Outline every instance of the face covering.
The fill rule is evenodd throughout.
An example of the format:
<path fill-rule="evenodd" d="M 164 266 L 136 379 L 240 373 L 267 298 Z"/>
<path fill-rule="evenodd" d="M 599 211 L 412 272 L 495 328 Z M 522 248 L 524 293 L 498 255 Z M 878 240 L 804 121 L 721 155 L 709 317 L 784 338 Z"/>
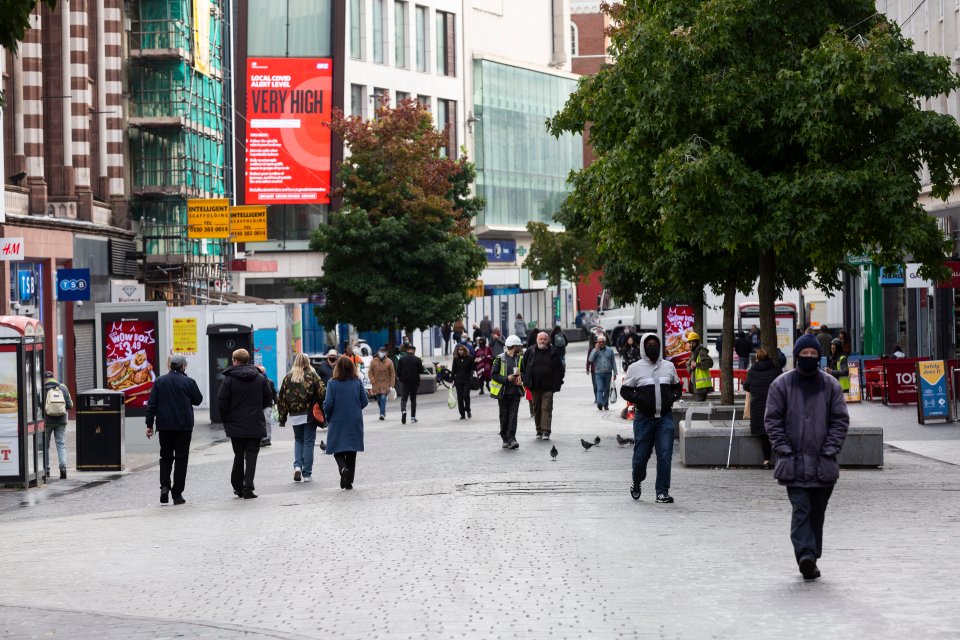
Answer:
<path fill-rule="evenodd" d="M 820 358 L 818 357 L 807 357 L 797 356 L 797 366 L 801 373 L 810 376 L 818 370 Z"/>
<path fill-rule="evenodd" d="M 658 344 L 647 344 L 644 348 L 644 352 L 647 357 L 652 361 L 656 361 L 658 357 L 660 352 L 660 348 Z"/>
<path fill-rule="evenodd" d="M 384 351 L 378 351 L 378 357 L 382 359 L 385 358 L 386 354 L 386 352 Z"/>

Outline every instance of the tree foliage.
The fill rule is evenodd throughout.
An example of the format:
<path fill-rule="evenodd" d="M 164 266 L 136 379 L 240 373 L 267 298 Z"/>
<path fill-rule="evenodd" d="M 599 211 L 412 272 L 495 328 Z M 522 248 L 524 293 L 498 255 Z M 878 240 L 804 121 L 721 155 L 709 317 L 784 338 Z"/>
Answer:
<path fill-rule="evenodd" d="M 24 39 L 26 32 L 30 27 L 30 15 L 38 5 L 45 4 L 52 10 L 56 8 L 57 0 L 0 0 L 0 14 L 3 18 L 0 22 L 0 46 L 12 52 L 16 52 L 20 41 Z"/>
<path fill-rule="evenodd" d="M 650 306 L 682 282 L 721 286 L 732 272 L 740 285 L 759 280 L 763 345 L 772 350 L 776 345 L 772 306 L 784 287 L 803 287 L 811 281 L 824 290 L 838 289 L 848 254 L 866 254 L 882 265 L 900 264 L 908 256 L 924 265 L 924 275 L 942 276 L 945 241 L 933 218 L 918 204 L 921 170 L 928 167 L 935 197 L 946 197 L 960 173 L 960 128 L 952 117 L 920 109 L 919 101 L 949 93 L 960 87 L 947 59 L 913 51 L 896 26 L 877 13 L 872 0 L 811 0 L 801 3 L 772 3 L 767 0 L 663 0 L 605 5 L 613 20 L 610 52 L 616 62 L 581 82 L 563 110 L 547 123 L 553 133 L 582 132 L 588 123 L 597 161 L 573 177 L 578 228 L 591 233 L 608 273 L 635 275 L 636 293 Z"/>
<path fill-rule="evenodd" d="M 532 221 L 527 223 L 527 230 L 532 236 L 531 246 L 523 264 L 532 274 L 545 278 L 550 286 L 560 286 L 562 280 L 575 281 L 587 276 L 595 269 L 595 254 L 592 242 L 586 235 L 572 231 L 551 231 L 546 223 Z"/>
<path fill-rule="evenodd" d="M 344 208 L 314 232 L 310 247 L 325 254 L 323 276 L 299 282 L 302 291 L 322 294 L 325 301 L 318 318 L 326 326 L 348 321 L 362 331 L 389 328 L 392 342 L 395 328 L 422 328 L 458 318 L 470 298 L 468 292 L 486 263 L 484 251 L 473 238 L 470 217 L 482 203 L 468 193 L 475 171 L 467 158 L 451 159 L 439 155 L 448 137 L 434 129 L 431 115 L 417 100 L 406 100 L 393 109 L 384 101 L 379 104 L 375 120 L 366 121 L 335 111 L 331 128 L 344 139 L 351 153 L 339 170 L 342 186 L 333 193 L 343 197 Z"/>

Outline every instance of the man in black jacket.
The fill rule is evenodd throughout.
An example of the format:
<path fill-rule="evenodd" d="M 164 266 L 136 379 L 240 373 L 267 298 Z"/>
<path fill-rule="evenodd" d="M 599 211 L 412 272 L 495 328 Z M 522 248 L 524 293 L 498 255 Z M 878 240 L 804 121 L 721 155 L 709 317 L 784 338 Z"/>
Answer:
<path fill-rule="evenodd" d="M 528 350 L 524 356 L 521 368 L 521 377 L 525 387 L 531 390 L 533 415 L 535 420 L 536 435 L 537 439 L 550 440 L 552 424 L 553 395 L 561 389 L 565 372 L 564 364 L 559 352 L 550 342 L 550 336 L 545 332 L 540 332 L 536 339 L 536 347 Z"/>
<path fill-rule="evenodd" d="M 411 405 L 411 422 L 417 423 L 416 417 L 417 395 L 420 383 L 420 375 L 422 368 L 422 361 L 415 353 L 415 347 L 411 344 L 406 344 L 406 354 L 399 361 L 397 367 L 397 376 L 401 383 L 401 420 L 402 424 L 406 423 L 407 414 L 406 410 L 408 397 Z"/>
<path fill-rule="evenodd" d="M 160 445 L 160 467 L 161 503 L 167 503 L 172 488 L 174 505 L 185 503 L 182 494 L 184 489 L 194 418 L 193 408 L 202 402 L 203 397 L 195 381 L 185 374 L 186 358 L 178 354 L 170 357 L 168 373 L 156 379 L 148 400 L 146 415 L 146 437 L 151 439 L 156 423 Z M 173 482 L 171 486 L 171 470 L 173 470 Z"/>
<path fill-rule="evenodd" d="M 226 435 L 231 438 L 234 454 L 234 462 L 231 475 L 231 483 L 236 495 L 245 499 L 257 498 L 254 492 L 254 479 L 261 440 L 266 434 L 264 410 L 272 405 L 272 396 L 267 378 L 250 362 L 250 353 L 244 349 L 238 349 L 232 353 L 232 366 L 223 371 L 224 379 L 219 391 L 218 403 Z"/>

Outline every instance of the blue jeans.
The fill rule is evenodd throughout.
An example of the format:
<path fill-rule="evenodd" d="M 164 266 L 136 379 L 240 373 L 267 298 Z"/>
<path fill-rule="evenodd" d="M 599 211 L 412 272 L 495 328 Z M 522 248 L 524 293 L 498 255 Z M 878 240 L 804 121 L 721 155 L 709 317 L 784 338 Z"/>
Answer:
<path fill-rule="evenodd" d="M 317 427 L 305 424 L 303 425 L 292 425 L 295 437 L 294 453 L 295 457 L 294 466 L 301 468 L 303 476 L 308 477 L 312 476 L 312 468 L 314 457 L 314 451 Z"/>
<path fill-rule="evenodd" d="M 387 400 L 387 394 L 377 394 L 377 399 L 379 410 L 381 416 L 385 416 L 386 412 Z"/>
<path fill-rule="evenodd" d="M 671 467 L 674 436 L 674 426 L 672 412 L 658 418 L 648 417 L 637 414 L 634 420 L 634 434 L 635 442 L 633 458 L 633 482 L 638 485 L 645 480 L 647 463 L 655 446 L 657 461 L 657 469 L 655 487 L 657 495 L 664 494 L 669 494 L 671 475 Z"/>
<path fill-rule="evenodd" d="M 596 404 L 605 407 L 609 405 L 609 399 L 612 376 L 612 372 L 604 372 L 602 373 L 594 372 L 596 399 Z"/>
<path fill-rule="evenodd" d="M 51 430 L 53 433 L 53 438 L 56 442 L 57 453 L 60 469 L 66 469 L 67 463 L 65 441 L 65 434 L 66 426 L 54 426 L 46 425 L 44 436 L 45 441 L 44 452 L 44 467 L 48 472 L 50 468 L 49 455 L 49 447 L 51 439 Z"/>

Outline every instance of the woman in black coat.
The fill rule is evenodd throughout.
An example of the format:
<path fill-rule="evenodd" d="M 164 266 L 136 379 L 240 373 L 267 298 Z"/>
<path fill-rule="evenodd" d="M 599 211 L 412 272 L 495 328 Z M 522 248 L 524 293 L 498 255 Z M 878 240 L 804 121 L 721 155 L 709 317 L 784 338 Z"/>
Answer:
<path fill-rule="evenodd" d="M 760 436 L 763 455 L 763 469 L 770 469 L 771 445 L 764 426 L 764 417 L 769 389 L 771 384 L 782 372 L 782 368 L 770 358 L 766 350 L 761 348 L 756 351 L 756 361 L 747 373 L 743 388 L 750 393 L 750 427 L 752 435 Z"/>
<path fill-rule="evenodd" d="M 455 350 L 451 368 L 454 380 L 454 384 L 456 391 L 459 411 L 461 420 L 472 417 L 471 412 L 470 399 L 471 383 L 475 369 L 475 358 L 469 355 L 469 351 L 462 343 Z"/>

